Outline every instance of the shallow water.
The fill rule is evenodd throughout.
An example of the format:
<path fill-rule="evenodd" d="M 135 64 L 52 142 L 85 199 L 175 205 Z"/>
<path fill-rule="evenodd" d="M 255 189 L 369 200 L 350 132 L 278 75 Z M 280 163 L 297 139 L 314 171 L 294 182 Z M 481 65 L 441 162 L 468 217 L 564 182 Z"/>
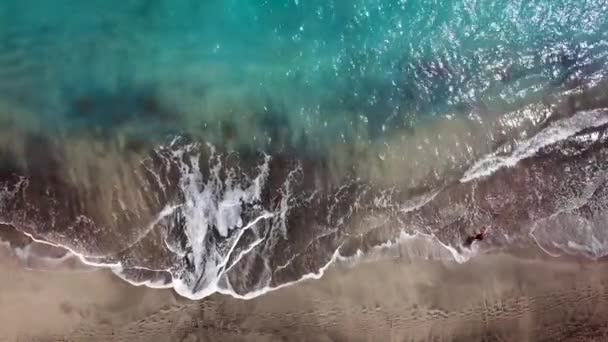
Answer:
<path fill-rule="evenodd" d="M 424 236 L 435 243 L 435 255 L 448 255 L 461 262 L 478 252 L 535 242 L 550 254 L 571 253 L 598 259 L 608 252 L 601 227 L 604 221 L 606 95 L 605 77 L 608 49 L 607 1 L 533 1 L 498 4 L 490 1 L 248 1 L 111 1 L 88 3 L 67 0 L 41 4 L 31 1 L 4 1 L 0 6 L 0 218 L 3 236 L 13 229 L 40 243 L 67 249 L 85 264 L 107 267 L 134 284 L 169 287 L 190 298 L 201 298 L 216 291 L 247 298 L 304 278 L 318 277 L 331 262 L 371 251 L 404 235 Z M 489 241 L 471 251 L 462 242 L 482 226 L 492 227 Z M 546 228 L 558 215 L 566 215 L 562 229 Z"/>

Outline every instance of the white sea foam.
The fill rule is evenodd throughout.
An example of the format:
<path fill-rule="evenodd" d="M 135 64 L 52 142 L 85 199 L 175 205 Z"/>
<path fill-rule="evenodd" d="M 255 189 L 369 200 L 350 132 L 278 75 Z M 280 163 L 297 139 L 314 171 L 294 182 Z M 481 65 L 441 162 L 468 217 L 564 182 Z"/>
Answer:
<path fill-rule="evenodd" d="M 189 271 L 176 269 L 160 270 L 153 271 L 167 271 L 172 277 L 170 284 L 163 281 L 142 281 L 134 280 L 125 273 L 121 265 L 115 265 L 110 268 L 117 276 L 135 286 L 145 286 L 155 288 L 172 288 L 180 295 L 193 300 L 201 299 L 215 293 L 219 293 L 241 299 L 251 299 L 275 290 L 295 284 L 308 279 L 319 279 L 332 264 L 338 260 L 344 261 L 337 248 L 328 262 L 318 270 L 301 276 L 298 280 L 272 286 L 270 277 L 263 279 L 263 283 L 244 294 L 235 291 L 225 277 L 226 273 L 238 263 L 246 255 L 251 252 L 264 241 L 264 237 L 258 237 L 243 248 L 239 249 L 237 255 L 233 258 L 237 245 L 246 231 L 255 228 L 258 223 L 264 220 L 276 219 L 276 231 L 280 235 L 271 234 L 269 239 L 276 239 L 282 234 L 286 239 L 286 220 L 291 192 L 290 183 L 297 173 L 301 171 L 298 167 L 290 173 L 281 189 L 282 198 L 275 213 L 260 210 L 259 215 L 245 224 L 242 220 L 241 203 L 254 203 L 260 198 L 261 190 L 268 175 L 268 156 L 260 167 L 258 174 L 248 187 L 243 188 L 229 179 L 221 180 L 219 175 L 222 164 L 212 155 L 209 162 L 213 164 L 208 181 L 204 182 L 199 167 L 197 155 L 190 156 L 188 163 L 183 162 L 184 153 L 191 153 L 196 147 L 189 146 L 175 152 L 174 158 L 181 161 L 182 180 L 180 186 L 184 196 L 184 202 L 178 211 L 185 218 L 187 243 L 192 252 L 191 258 L 194 269 Z M 433 236 L 422 234 L 407 235 L 404 231 L 395 242 L 390 241 L 385 245 L 376 247 L 375 249 L 389 248 L 393 243 L 399 244 L 408 239 L 420 239 L 428 241 L 458 262 L 462 262 L 466 257 L 442 244 Z M 215 245 L 206 243 L 206 236 L 211 226 L 219 227 L 218 233 L 231 244 L 225 252 L 219 251 Z M 180 252 L 182 248 L 165 241 L 174 252 Z M 410 204 L 415 206 L 420 205 L 418 200 Z M 430 198 L 423 198 L 420 202 L 425 203 Z M 229 234 L 233 229 L 237 229 L 236 234 Z M 292 257 L 283 268 L 288 266 Z M 198 279 L 203 282 L 197 284 Z"/>
<path fill-rule="evenodd" d="M 475 179 L 489 176 L 498 170 L 502 168 L 515 166 L 519 161 L 533 156 L 542 148 L 568 138 L 587 128 L 597 127 L 608 123 L 608 109 L 603 108 L 594 110 L 577 112 L 574 116 L 553 123 L 532 137 L 518 144 L 510 155 L 506 156 L 502 156 L 494 153 L 484 158 L 473 165 L 461 178 L 460 182 L 465 183 Z"/>
<path fill-rule="evenodd" d="M 112 267 L 111 270 L 114 274 L 123 280 L 135 286 L 145 286 L 150 288 L 161 289 L 168 289 L 173 288 L 173 282 L 166 283 L 159 280 L 152 280 L 136 281 L 127 277 L 122 266 L 117 267 Z M 136 269 L 139 267 L 132 267 Z"/>
<path fill-rule="evenodd" d="M 4 247 L 8 252 L 17 259 L 24 269 L 32 271 L 47 271 L 51 272 L 64 271 L 75 272 L 92 271 L 97 268 L 83 263 L 78 261 L 78 257 L 65 248 L 58 245 L 45 243 L 32 239 L 31 242 L 23 247 L 12 246 L 10 242 L 4 241 L 0 239 L 0 246 Z M 54 250 L 50 250 L 45 246 L 51 246 Z M 58 255 L 53 256 L 53 252 Z"/>
<path fill-rule="evenodd" d="M 298 280 L 290 282 L 283 283 L 274 287 L 270 286 L 266 286 L 260 289 L 253 290 L 244 295 L 238 294 L 233 291 L 222 289 L 218 289 L 217 292 L 237 298 L 246 300 L 255 298 L 270 292 L 296 284 L 306 280 L 310 280 L 313 279 L 317 280 L 323 277 L 326 271 L 340 256 L 339 251 L 340 248 L 338 247 L 333 254 L 330 260 L 316 272 L 312 272 L 301 276 Z"/>
<path fill-rule="evenodd" d="M 190 250 L 191 263 L 195 269 L 187 271 L 178 267 L 164 270 L 152 270 L 139 266 L 129 266 L 129 269 L 140 269 L 148 271 L 163 271 L 171 275 L 172 280 L 168 283 L 163 280 L 135 280 L 126 274 L 124 267 L 121 262 L 107 262 L 104 257 L 82 253 L 69 246 L 39 238 L 29 233 L 22 232 L 34 242 L 67 250 L 65 258 L 76 258 L 83 264 L 90 266 L 110 269 L 116 275 L 132 285 L 156 288 L 172 288 L 182 296 L 193 299 L 200 299 L 217 292 L 248 299 L 272 290 L 269 286 L 255 290 L 245 295 L 240 295 L 231 289 L 220 286 L 224 274 L 264 240 L 259 238 L 243 248 L 238 250 L 238 254 L 233 258 L 236 248 L 245 232 L 256 227 L 259 222 L 278 216 L 280 225 L 285 225 L 291 191 L 288 179 L 282 190 L 284 199 L 275 214 L 258 207 L 258 214 L 245 223 L 243 219 L 242 204 L 256 205 L 260 198 L 268 173 L 269 155 L 265 157 L 258 170 L 258 174 L 245 188 L 230 176 L 224 180 L 219 176 L 222 166 L 221 159 L 212 151 L 211 161 L 211 177 L 205 182 L 199 165 L 197 149 L 201 146 L 191 144 L 173 151 L 173 161 L 177 161 L 181 172 L 180 188 L 184 196 L 184 202 L 167 206 L 129 246 L 133 246 L 147 236 L 158 223 L 169 215 L 182 214 L 185 220 L 184 232 L 187 238 L 186 248 Z M 221 250 L 213 244 L 206 243 L 206 237 L 212 226 L 229 246 Z M 17 186 L 1 189 L 4 198 L 12 196 L 21 188 L 21 183 L 28 181 L 24 179 Z M 182 247 L 165 240 L 165 246 L 178 255 L 187 255 Z M 12 249 L 21 258 L 28 258 L 30 250 L 27 246 L 25 249 Z M 306 275 L 301 279 L 315 278 L 318 273 L 322 274 L 323 269 L 317 273 Z M 13 226 L 10 222 L 0 222 L 4 224 Z M 202 280 L 202 284 L 197 284 L 196 280 Z M 284 236 L 286 227 L 281 228 Z M 283 284 L 278 287 L 283 287 L 290 284 Z M 293 171 L 288 178 L 293 178 Z M 176 145 L 174 141 L 170 146 Z"/>
<path fill-rule="evenodd" d="M 478 250 L 478 246 L 474 243 L 470 249 L 465 249 L 459 252 L 457 249 L 442 242 L 434 235 L 419 232 L 409 233 L 402 230 L 397 238 L 388 240 L 380 245 L 375 246 L 365 253 L 359 250 L 352 257 L 339 257 L 340 263 L 354 266 L 363 262 L 369 262 L 383 259 L 387 257 L 395 257 L 413 262 L 420 260 L 451 261 L 459 263 L 464 263 L 477 254 Z"/>
<path fill-rule="evenodd" d="M 141 266 L 126 266 L 119 262 L 110 262 L 102 256 L 88 255 L 68 246 L 35 237 L 31 234 L 23 233 L 36 242 L 64 249 L 69 252 L 64 258 L 77 258 L 82 264 L 109 269 L 118 277 L 135 286 L 144 286 L 152 288 L 172 288 L 181 296 L 196 300 L 218 293 L 242 299 L 250 299 L 310 279 L 320 279 L 328 268 L 338 260 L 343 262 L 347 259 L 341 256 L 339 247 L 335 250 L 330 260 L 317 270 L 301 276 L 294 281 L 271 286 L 273 270 L 268 269 L 258 284 L 246 293 L 236 292 L 225 275 L 265 241 L 271 246 L 280 238 L 287 239 L 287 218 L 293 196 L 291 184 L 302 170 L 299 166 L 291 171 L 280 189 L 281 201 L 273 208 L 263 208 L 258 204 L 269 172 L 269 155 L 265 157 L 253 179 L 242 181 L 228 170 L 222 170 L 221 158 L 212 151 L 209 162 L 210 168 L 209 176 L 205 180 L 199 164 L 198 145 L 194 144 L 174 149 L 172 156 L 173 161 L 179 165 L 181 174 L 180 187 L 184 202 L 168 204 L 129 246 L 133 246 L 147 236 L 159 222 L 170 216 L 181 215 L 184 223 L 185 246 L 165 238 L 165 246 L 179 258 L 189 258 L 189 267 L 179 264 L 161 270 L 151 269 Z M 465 262 L 470 256 L 442 243 L 434 236 L 421 233 L 409 234 L 402 232 L 399 237 L 373 249 L 379 251 L 418 240 L 423 250 L 415 252 L 430 258 L 450 258 L 458 262 Z M 138 269 L 150 272 L 166 272 L 167 278 L 160 277 L 150 280 L 139 280 L 135 274 L 129 274 Z M 419 207 L 434 197 L 434 194 L 399 205 L 399 209 L 406 211 Z M 208 235 L 211 229 L 216 229 L 221 239 L 219 243 L 209 242 Z M 267 234 L 259 234 L 260 225 L 265 221 L 271 223 L 271 231 Z M 252 232 L 254 238 L 244 245 L 241 240 L 247 231 Z M 244 204 L 252 208 L 245 217 Z M 294 255 L 283 267 L 287 267 L 298 255 Z M 335 199 L 336 203 L 340 201 L 338 192 Z"/>
<path fill-rule="evenodd" d="M 27 236 L 35 242 L 48 245 L 53 247 L 66 249 L 68 251 L 73 255 L 79 259 L 82 263 L 90 266 L 101 267 L 118 267 L 122 265 L 117 262 L 111 263 L 100 261 L 92 261 L 98 258 L 89 256 L 83 253 L 78 252 L 72 248 L 68 246 L 57 243 L 50 242 L 45 240 L 34 237 L 32 234 L 25 232 L 21 232 Z"/>
<path fill-rule="evenodd" d="M 270 157 L 266 155 L 258 170 L 258 175 L 245 186 L 233 178 L 233 170 L 224 170 L 228 176 L 223 180 L 220 174 L 223 166 L 219 155 L 210 146 L 211 154 L 209 161 L 211 167 L 209 179 L 205 180 L 201 171 L 199 163 L 198 145 L 192 144 L 175 151 L 173 155 L 181 170 L 180 188 L 184 197 L 184 202 L 178 213 L 184 217 L 184 233 L 186 237 L 185 249 L 170 241 L 165 241 L 172 251 L 176 251 L 181 255 L 185 251 L 192 269 L 174 269 L 171 273 L 173 277 L 176 291 L 187 298 L 201 298 L 215 292 L 225 272 L 262 241 L 258 239 L 241 251 L 231 265 L 227 265 L 245 232 L 256 228 L 258 223 L 275 215 L 259 208 L 253 210 L 258 213 L 248 223 L 243 222 L 243 204 L 256 208 L 258 203 L 267 177 Z M 221 247 L 214 243 L 208 243 L 207 236 L 211 228 L 216 229 L 218 234 L 223 238 Z M 184 157 L 188 158 L 186 163 Z"/>

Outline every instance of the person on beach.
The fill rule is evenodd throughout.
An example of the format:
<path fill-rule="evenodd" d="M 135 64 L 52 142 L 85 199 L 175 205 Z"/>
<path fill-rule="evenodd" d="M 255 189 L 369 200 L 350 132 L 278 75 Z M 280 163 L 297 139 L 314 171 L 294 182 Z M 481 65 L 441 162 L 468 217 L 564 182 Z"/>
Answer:
<path fill-rule="evenodd" d="M 483 227 L 477 234 L 467 237 L 467 239 L 465 241 L 464 246 L 470 248 L 475 241 L 482 241 L 486 235 L 488 230 L 488 228 L 487 227 Z"/>

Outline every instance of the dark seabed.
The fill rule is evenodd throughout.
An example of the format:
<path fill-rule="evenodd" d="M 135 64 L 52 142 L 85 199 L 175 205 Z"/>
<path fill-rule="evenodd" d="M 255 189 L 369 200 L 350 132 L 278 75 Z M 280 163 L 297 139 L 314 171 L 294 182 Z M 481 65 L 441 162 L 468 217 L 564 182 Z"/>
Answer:
<path fill-rule="evenodd" d="M 543 340 L 606 341 L 605 259 L 608 254 L 608 2 L 599 0 L 510 2 L 474 1 L 183 1 L 144 0 L 79 2 L 66 0 L 45 3 L 9 0 L 0 4 L 0 239 L 4 279 L 0 288 L 0 321 L 13 322 L 0 330 L 0 338 L 145 341 L 252 340 L 538 341 Z"/>

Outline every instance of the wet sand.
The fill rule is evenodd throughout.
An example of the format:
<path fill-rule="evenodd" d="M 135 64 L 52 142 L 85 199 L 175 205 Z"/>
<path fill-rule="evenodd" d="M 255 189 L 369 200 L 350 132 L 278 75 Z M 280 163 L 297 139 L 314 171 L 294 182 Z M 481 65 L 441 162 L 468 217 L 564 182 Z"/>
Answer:
<path fill-rule="evenodd" d="M 3 255 L 0 289 L 0 341 L 354 341 L 599 341 L 608 339 L 608 263 L 543 257 L 532 251 L 519 251 L 516 258 L 511 254 L 488 255 L 460 265 L 449 262 L 393 259 L 362 263 L 352 268 L 338 265 L 329 269 L 321 280 L 310 280 L 246 301 L 218 295 L 199 301 L 191 301 L 175 296 L 171 290 L 158 290 L 130 286 L 104 271 L 81 273 L 46 273 L 21 270 L 14 261 Z"/>

